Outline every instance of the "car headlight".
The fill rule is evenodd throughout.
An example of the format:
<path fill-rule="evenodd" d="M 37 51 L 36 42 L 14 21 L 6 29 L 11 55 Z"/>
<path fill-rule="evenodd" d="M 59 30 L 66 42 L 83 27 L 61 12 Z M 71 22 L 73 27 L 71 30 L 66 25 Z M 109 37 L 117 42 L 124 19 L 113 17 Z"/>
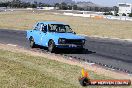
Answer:
<path fill-rule="evenodd" d="M 85 44 L 85 40 L 82 40 L 82 44 Z"/>
<path fill-rule="evenodd" d="M 58 43 L 61 44 L 65 44 L 66 40 L 67 39 L 61 38 L 59 38 Z"/>

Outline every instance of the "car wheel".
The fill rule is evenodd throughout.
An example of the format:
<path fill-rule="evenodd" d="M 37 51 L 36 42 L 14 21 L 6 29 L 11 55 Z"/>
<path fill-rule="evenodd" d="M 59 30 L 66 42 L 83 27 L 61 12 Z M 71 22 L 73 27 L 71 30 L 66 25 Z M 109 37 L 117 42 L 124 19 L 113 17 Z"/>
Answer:
<path fill-rule="evenodd" d="M 48 51 L 51 52 L 51 53 L 55 51 L 55 44 L 53 40 L 50 40 L 48 44 Z"/>
<path fill-rule="evenodd" d="M 33 38 L 30 38 L 30 46 L 31 48 L 35 48 L 35 46 L 36 46 Z"/>
<path fill-rule="evenodd" d="M 81 48 L 76 51 L 79 53 L 84 53 L 84 48 Z"/>

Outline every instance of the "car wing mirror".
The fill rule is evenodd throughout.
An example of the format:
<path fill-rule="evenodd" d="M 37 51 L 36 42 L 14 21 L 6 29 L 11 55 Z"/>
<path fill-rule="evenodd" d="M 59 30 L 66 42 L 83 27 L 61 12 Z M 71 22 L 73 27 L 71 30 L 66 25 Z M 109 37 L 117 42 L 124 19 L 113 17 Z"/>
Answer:
<path fill-rule="evenodd" d="M 45 33 L 47 33 L 47 31 L 42 31 Z"/>
<path fill-rule="evenodd" d="M 73 32 L 73 34 L 76 34 L 76 32 Z"/>
<path fill-rule="evenodd" d="M 42 30 L 43 33 L 47 33 L 47 31 L 46 30 Z"/>
<path fill-rule="evenodd" d="M 34 30 L 37 30 L 37 27 L 35 27 Z"/>

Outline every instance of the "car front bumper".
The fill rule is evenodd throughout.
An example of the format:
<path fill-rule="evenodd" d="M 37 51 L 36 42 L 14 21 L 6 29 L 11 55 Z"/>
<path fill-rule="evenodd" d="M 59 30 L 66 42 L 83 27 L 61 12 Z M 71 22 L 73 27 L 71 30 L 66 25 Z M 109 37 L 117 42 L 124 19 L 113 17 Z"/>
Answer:
<path fill-rule="evenodd" d="M 79 49 L 83 48 L 83 45 L 79 45 L 71 44 L 60 44 L 55 46 L 57 47 L 55 48 L 63 48 L 66 49 L 64 48 L 69 49 Z"/>

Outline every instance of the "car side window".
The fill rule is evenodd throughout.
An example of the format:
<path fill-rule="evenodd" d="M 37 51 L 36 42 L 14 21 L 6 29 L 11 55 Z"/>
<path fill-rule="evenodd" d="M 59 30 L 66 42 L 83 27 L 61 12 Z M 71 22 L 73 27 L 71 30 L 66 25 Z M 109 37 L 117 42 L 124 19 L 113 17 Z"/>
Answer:
<path fill-rule="evenodd" d="M 47 26 L 48 25 L 44 24 L 44 31 L 47 32 Z"/>
<path fill-rule="evenodd" d="M 46 32 L 47 32 L 47 25 L 45 24 L 41 24 L 41 31 Z"/>

